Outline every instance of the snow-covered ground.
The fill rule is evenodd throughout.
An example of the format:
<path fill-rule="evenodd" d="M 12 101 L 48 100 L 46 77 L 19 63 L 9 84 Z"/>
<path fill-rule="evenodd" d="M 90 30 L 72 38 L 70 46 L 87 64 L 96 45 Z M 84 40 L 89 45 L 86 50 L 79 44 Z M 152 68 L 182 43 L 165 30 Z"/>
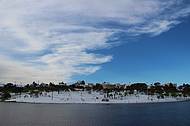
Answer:
<path fill-rule="evenodd" d="M 179 97 L 181 98 L 166 97 L 163 99 L 158 99 L 157 96 L 150 96 L 141 94 L 133 95 L 122 96 L 120 95 L 115 95 L 115 97 L 105 98 L 105 95 L 107 94 L 100 92 L 92 92 L 90 93 L 86 91 L 77 91 L 73 92 L 60 92 L 58 95 L 58 92 L 48 92 L 50 93 L 44 92 L 40 95 L 36 96 L 32 96 L 28 94 L 25 94 L 12 96 L 12 98 L 5 101 L 11 102 L 15 102 L 34 103 L 147 103 L 166 102 L 174 102 L 181 101 L 190 100 L 190 98 Z M 102 101 L 102 99 L 109 99 L 109 101 Z"/>

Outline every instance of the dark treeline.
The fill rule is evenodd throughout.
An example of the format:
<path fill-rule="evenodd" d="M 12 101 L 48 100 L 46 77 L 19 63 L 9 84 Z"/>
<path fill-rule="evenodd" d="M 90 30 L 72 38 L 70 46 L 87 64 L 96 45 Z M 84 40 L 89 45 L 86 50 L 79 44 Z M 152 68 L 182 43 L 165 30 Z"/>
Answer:
<path fill-rule="evenodd" d="M 190 86 L 189 84 L 185 84 L 178 86 L 177 85 L 172 83 L 162 84 L 158 82 L 150 85 L 143 83 L 125 84 L 114 84 L 103 82 L 105 83 L 87 84 L 86 85 L 85 81 L 79 81 L 75 83 L 70 85 L 66 83 L 62 82 L 58 84 L 51 83 L 47 84 L 43 83 L 39 84 L 35 82 L 31 83 L 33 84 L 28 84 L 24 86 L 18 85 L 16 85 L 12 83 L 8 83 L 1 86 L 0 87 L 0 97 L 2 100 L 7 99 L 11 97 L 11 93 L 19 94 L 26 93 L 30 93 L 34 94 L 36 93 L 57 91 L 58 93 L 61 91 L 92 91 L 90 90 L 97 91 L 102 91 L 107 93 L 112 92 L 117 92 L 124 91 L 128 93 L 129 94 L 134 94 L 135 92 L 139 93 L 143 93 L 149 95 L 158 95 L 161 97 L 168 96 L 177 97 L 177 96 L 181 97 L 185 97 L 190 96 Z"/>

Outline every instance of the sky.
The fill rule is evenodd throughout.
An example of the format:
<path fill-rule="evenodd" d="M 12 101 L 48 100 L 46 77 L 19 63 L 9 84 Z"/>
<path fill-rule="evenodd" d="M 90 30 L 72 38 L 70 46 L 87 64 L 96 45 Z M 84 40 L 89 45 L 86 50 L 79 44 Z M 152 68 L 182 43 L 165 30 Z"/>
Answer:
<path fill-rule="evenodd" d="M 60 82 L 58 81 L 70 82 L 78 80 L 85 80 L 91 82 L 100 82 L 104 81 L 117 82 L 147 82 L 149 83 L 157 81 L 164 82 L 174 82 L 179 83 L 190 82 L 189 76 L 190 70 L 190 61 L 189 56 L 190 38 L 188 33 L 190 33 L 190 0 L 137 0 L 95 0 L 97 1 L 84 0 L 0 0 L 0 78 L 1 82 L 15 82 L 29 83 L 33 81 L 48 82 Z"/>

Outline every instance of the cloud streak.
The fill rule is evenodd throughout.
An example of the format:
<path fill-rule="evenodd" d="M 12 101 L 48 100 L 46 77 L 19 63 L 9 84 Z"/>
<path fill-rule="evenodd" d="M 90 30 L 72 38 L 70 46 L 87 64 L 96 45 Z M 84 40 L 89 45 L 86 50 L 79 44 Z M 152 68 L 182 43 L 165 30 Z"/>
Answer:
<path fill-rule="evenodd" d="M 95 1 L 83 0 L 15 0 L 0 0 L 0 51 L 1 55 L 0 68 L 1 72 L 0 79 L 4 81 L 15 81 L 30 82 L 34 80 L 38 80 L 46 82 L 51 81 L 71 81 L 72 76 L 84 74 L 85 75 L 91 74 L 102 68 L 101 64 L 109 62 L 114 58 L 110 55 L 106 56 L 101 54 L 90 53 L 90 51 L 108 48 L 113 46 L 114 44 L 113 40 L 120 40 L 113 37 L 115 34 L 124 33 L 128 36 L 134 36 L 146 35 L 155 36 L 167 31 L 181 22 L 182 19 L 190 14 L 190 3 L 186 0 L 170 0 L 166 1 L 162 0 L 119 0 L 115 1 L 111 0 L 97 0 Z"/>

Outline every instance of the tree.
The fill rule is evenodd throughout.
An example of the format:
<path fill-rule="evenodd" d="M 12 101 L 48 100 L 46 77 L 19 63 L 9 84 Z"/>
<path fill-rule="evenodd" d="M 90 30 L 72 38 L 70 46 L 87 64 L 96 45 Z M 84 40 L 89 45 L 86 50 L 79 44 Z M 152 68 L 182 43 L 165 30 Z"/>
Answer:
<path fill-rule="evenodd" d="M 4 101 L 10 98 L 11 98 L 11 97 L 10 93 L 6 91 L 7 92 L 3 92 L 0 98 L 3 100 L 1 101 Z"/>
<path fill-rule="evenodd" d="M 155 93 L 161 94 L 160 95 L 164 93 L 164 90 L 162 85 L 160 84 L 162 83 L 157 82 L 155 83 L 154 84 Z"/>
<path fill-rule="evenodd" d="M 183 84 L 182 89 L 183 96 L 184 95 L 189 95 L 190 97 L 190 85 L 188 84 Z"/>
<path fill-rule="evenodd" d="M 171 93 L 169 94 L 173 93 L 178 92 L 177 87 L 175 84 L 170 83 L 168 84 L 167 84 L 163 86 L 164 90 L 166 93 Z"/>
<path fill-rule="evenodd" d="M 146 92 L 148 87 L 147 84 L 143 83 L 137 83 L 130 85 L 130 89 L 133 90 L 137 90 L 139 92 Z"/>

